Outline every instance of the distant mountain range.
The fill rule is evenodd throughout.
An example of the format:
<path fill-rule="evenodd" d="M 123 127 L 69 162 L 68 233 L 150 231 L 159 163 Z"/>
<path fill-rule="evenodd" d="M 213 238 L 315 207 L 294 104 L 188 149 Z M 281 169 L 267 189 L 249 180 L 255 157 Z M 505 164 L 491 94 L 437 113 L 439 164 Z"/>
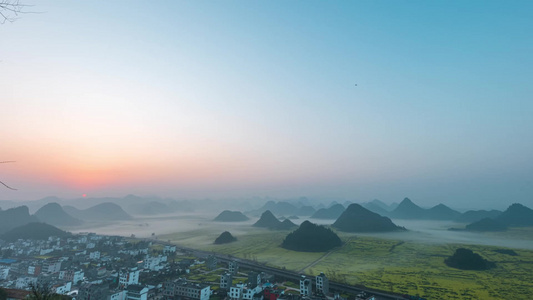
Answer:
<path fill-rule="evenodd" d="M 380 205 L 376 204 L 374 201 L 375 201 L 377 200 L 375 200 L 371 202 L 369 202 L 361 204 L 363 207 L 373 212 L 383 216 L 387 215 L 391 212 L 387 210 Z"/>
<path fill-rule="evenodd" d="M 510 227 L 520 227 L 533 226 L 533 210 L 521 204 L 515 203 L 510 206 L 501 214 L 494 219 L 499 222 Z"/>
<path fill-rule="evenodd" d="M 258 221 L 254 224 L 251 226 L 266 228 L 276 230 L 286 230 L 291 229 L 298 226 L 288 219 L 286 219 L 282 222 L 277 219 L 273 214 L 271 211 L 268 210 L 263 213 Z"/>
<path fill-rule="evenodd" d="M 328 208 L 322 208 L 315 212 L 311 217 L 311 218 L 318 219 L 336 219 L 344 212 L 345 208 L 343 205 L 339 204 L 334 204 Z"/>
<path fill-rule="evenodd" d="M 45 205 L 38 210 L 34 215 L 41 221 L 51 225 L 58 226 L 77 226 L 83 224 L 81 220 L 73 217 L 64 211 L 62 207 L 57 203 L 53 202 Z"/>
<path fill-rule="evenodd" d="M 484 219 L 474 222 L 466 226 L 465 229 L 467 231 L 471 231 L 484 232 L 491 231 L 489 232 L 496 231 L 503 231 L 507 230 L 507 226 L 498 221 L 491 218 L 484 218 Z"/>
<path fill-rule="evenodd" d="M 74 207 L 70 206 L 64 206 L 63 209 L 69 214 L 75 217 L 84 221 L 108 221 L 129 220 L 133 218 L 128 214 L 117 204 L 107 202 L 109 203 L 102 203 L 86 209 L 80 210 Z"/>
<path fill-rule="evenodd" d="M 306 205 L 298 206 L 288 202 L 282 201 L 277 202 L 273 201 L 268 201 L 260 208 L 256 210 L 250 211 L 250 215 L 256 215 L 263 212 L 267 210 L 271 211 L 273 214 L 287 216 L 291 215 L 302 216 L 309 216 L 313 214 L 315 210 L 312 206 Z"/>
<path fill-rule="evenodd" d="M 266 210 L 261 216 L 259 220 L 251 226 L 257 227 L 268 228 L 274 228 L 280 225 L 281 223 L 273 214 L 270 210 Z"/>
<path fill-rule="evenodd" d="M 453 220 L 459 217 L 461 213 L 450 208 L 444 204 L 440 204 L 428 209 L 421 208 L 410 200 L 409 198 L 405 198 L 395 209 L 386 215 L 394 219 L 429 220 Z"/>
<path fill-rule="evenodd" d="M 10 242 L 18 241 L 16 240 L 21 239 L 47 240 L 49 237 L 54 236 L 62 238 L 72 235 L 54 226 L 45 223 L 33 222 L 24 225 L 13 228 L 1 235 L 0 239 Z"/>
<path fill-rule="evenodd" d="M 246 221 L 250 219 L 239 211 L 234 211 L 224 210 L 224 211 L 220 213 L 217 217 L 215 217 L 214 221 L 223 222 L 237 222 Z"/>
<path fill-rule="evenodd" d="M 358 204 L 351 204 L 339 217 L 332 226 L 333 227 L 341 231 L 352 232 L 378 232 L 401 231 L 405 230 L 405 228 L 395 225 L 389 218 L 382 216 L 367 209 Z"/>
<path fill-rule="evenodd" d="M 5 210 L 0 210 L 0 234 L 4 233 L 14 228 L 33 222 L 39 222 L 38 218 L 29 214 L 29 210 L 27 206 L 21 206 Z"/>
<path fill-rule="evenodd" d="M 484 215 L 489 213 L 496 216 L 494 217 L 486 217 L 466 225 L 465 229 L 461 229 L 451 228 L 450 230 L 484 231 L 503 231 L 510 227 L 524 227 L 533 226 L 533 210 L 521 204 L 515 203 L 508 207 L 504 212 L 498 213 L 484 211 L 480 212 L 470 213 L 470 215 L 476 215 L 474 216 Z"/>
<path fill-rule="evenodd" d="M 499 216 L 502 212 L 503 211 L 495 210 L 489 210 L 491 211 L 483 210 L 469 210 L 459 216 L 455 219 L 456 222 L 467 223 L 475 222 L 481 220 L 485 218 L 493 218 L 493 219 Z"/>

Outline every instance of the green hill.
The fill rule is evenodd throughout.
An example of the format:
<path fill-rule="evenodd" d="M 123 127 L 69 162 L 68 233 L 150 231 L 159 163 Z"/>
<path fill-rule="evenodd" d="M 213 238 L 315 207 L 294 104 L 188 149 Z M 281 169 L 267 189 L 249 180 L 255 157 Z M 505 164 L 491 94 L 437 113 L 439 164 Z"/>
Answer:
<path fill-rule="evenodd" d="M 288 234 L 282 243 L 282 247 L 290 250 L 308 252 L 323 252 L 342 245 L 342 242 L 338 236 L 330 229 L 323 226 L 314 224 L 308 221 L 304 221 L 299 227 L 298 229 Z"/>
<path fill-rule="evenodd" d="M 54 203 L 49 203 L 40 208 L 34 215 L 41 221 L 55 226 L 75 226 L 83 224 L 83 221 L 73 217 L 65 212 L 61 206 L 57 203 L 53 202 Z"/>
<path fill-rule="evenodd" d="M 413 203 L 409 198 L 404 198 L 404 200 L 388 215 L 393 218 L 404 219 L 423 219 L 425 215 L 425 209 L 422 208 Z"/>
<path fill-rule="evenodd" d="M 236 238 L 232 236 L 230 232 L 226 231 L 225 231 L 219 237 L 218 236 L 214 242 L 214 244 L 224 244 L 233 242 L 237 240 Z"/>
<path fill-rule="evenodd" d="M 495 264 L 484 259 L 480 255 L 475 253 L 471 250 L 463 248 L 458 248 L 453 255 L 444 260 L 445 264 L 451 267 L 464 270 L 486 270 L 495 267 Z"/>
<path fill-rule="evenodd" d="M 379 214 L 372 212 L 358 204 L 353 203 L 349 206 L 335 222 L 332 226 L 342 231 L 351 232 L 384 232 L 405 230 L 405 228 L 395 225 L 389 218 L 381 216 Z"/>
<path fill-rule="evenodd" d="M 239 211 L 233 211 L 225 210 L 219 214 L 214 220 L 214 221 L 223 222 L 239 222 L 248 220 L 250 219 Z"/>
<path fill-rule="evenodd" d="M 457 217 L 454 221 L 459 222 L 466 223 L 470 223 L 478 221 L 485 218 L 492 218 L 494 219 L 499 216 L 502 212 L 498 210 L 489 210 L 491 211 L 483 210 L 469 210 L 462 214 Z"/>
<path fill-rule="evenodd" d="M 252 226 L 256 227 L 260 227 L 273 229 L 279 226 L 281 223 L 272 213 L 270 210 L 265 210 L 267 211 L 263 212 L 259 220 L 254 224 Z"/>
<path fill-rule="evenodd" d="M 503 231 L 507 230 L 507 226 L 498 221 L 495 220 L 490 218 L 485 218 L 483 219 L 475 222 L 468 225 L 466 225 L 465 230 L 470 231 L 486 232 L 499 231 Z"/>
<path fill-rule="evenodd" d="M 106 221 L 129 220 L 133 218 L 123 210 L 119 205 L 109 202 L 105 202 L 83 210 L 77 209 L 71 206 L 65 206 L 64 209 L 67 213 L 75 217 L 85 221 Z"/>
<path fill-rule="evenodd" d="M 0 234 L 4 233 L 16 227 L 24 225 L 33 222 L 39 222 L 38 218 L 29 214 L 29 210 L 27 206 L 21 206 L 5 210 L 0 210 Z"/>
<path fill-rule="evenodd" d="M 44 223 L 33 222 L 14 228 L 3 234 L 0 238 L 6 241 L 11 242 L 22 239 L 47 240 L 50 236 L 63 237 L 70 236 L 71 234 L 56 227 L 48 224 Z"/>
<path fill-rule="evenodd" d="M 331 207 L 327 208 L 322 208 L 315 212 L 311 217 L 311 218 L 318 219 L 336 219 L 344 212 L 345 208 L 343 205 L 339 204 L 333 204 Z"/>
<path fill-rule="evenodd" d="M 289 230 L 299 226 L 293 223 L 290 219 L 286 219 L 283 221 L 273 229 L 282 230 Z"/>
<path fill-rule="evenodd" d="M 462 214 L 459 212 L 454 210 L 443 204 L 439 204 L 427 210 L 426 211 L 424 217 L 425 219 L 434 220 L 453 220 L 460 216 Z"/>
<path fill-rule="evenodd" d="M 495 219 L 499 222 L 510 227 L 520 227 L 533 226 L 533 210 L 521 204 L 515 203 L 510 206 L 500 215 Z"/>

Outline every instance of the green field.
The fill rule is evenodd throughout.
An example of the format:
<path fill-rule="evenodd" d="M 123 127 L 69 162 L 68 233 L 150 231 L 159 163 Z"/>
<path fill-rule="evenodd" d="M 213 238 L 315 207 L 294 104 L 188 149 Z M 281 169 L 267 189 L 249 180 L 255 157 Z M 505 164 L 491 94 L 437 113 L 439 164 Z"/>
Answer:
<path fill-rule="evenodd" d="M 287 232 L 263 230 L 254 228 L 248 232 L 237 235 L 238 241 L 230 244 L 213 246 L 212 242 L 217 235 L 206 230 L 168 235 L 159 238 L 168 239 L 178 244 L 231 255 L 236 257 L 254 260 L 269 265 L 307 273 L 313 275 L 323 272 L 336 281 L 365 286 L 382 290 L 417 295 L 430 299 L 531 299 L 533 292 L 533 251 L 514 249 L 518 256 L 512 256 L 495 252 L 503 247 L 475 245 L 445 244 L 433 244 L 345 234 L 339 234 L 346 244 L 326 255 L 322 253 L 308 253 L 285 250 L 279 247 Z M 459 247 L 467 247 L 487 259 L 496 263 L 496 268 L 486 271 L 464 271 L 447 267 L 443 261 Z M 515 235 L 524 234 L 531 235 L 530 229 L 510 233 Z"/>

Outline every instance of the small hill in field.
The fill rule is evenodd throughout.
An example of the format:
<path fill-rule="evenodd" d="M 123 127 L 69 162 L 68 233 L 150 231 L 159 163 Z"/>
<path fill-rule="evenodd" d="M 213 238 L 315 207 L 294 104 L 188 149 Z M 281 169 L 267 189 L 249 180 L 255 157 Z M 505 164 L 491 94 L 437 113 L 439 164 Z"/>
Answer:
<path fill-rule="evenodd" d="M 297 230 L 294 231 L 287 235 L 281 246 L 286 249 L 305 252 L 323 252 L 342 245 L 342 242 L 338 236 L 330 229 L 323 226 L 314 224 L 308 221 L 304 221 Z"/>
<path fill-rule="evenodd" d="M 444 261 L 447 266 L 454 268 L 465 270 L 486 270 L 495 267 L 495 264 L 484 259 L 480 255 L 473 252 L 472 250 L 464 248 L 458 248 L 453 255 L 449 257 Z"/>
<path fill-rule="evenodd" d="M 218 236 L 214 242 L 214 244 L 224 244 L 233 242 L 237 240 L 236 238 L 232 236 L 230 232 L 226 231 L 224 231 L 219 237 Z"/>
<path fill-rule="evenodd" d="M 223 222 L 237 222 L 246 221 L 250 219 L 239 211 L 233 211 L 225 210 L 219 214 L 214 220 L 214 221 Z"/>

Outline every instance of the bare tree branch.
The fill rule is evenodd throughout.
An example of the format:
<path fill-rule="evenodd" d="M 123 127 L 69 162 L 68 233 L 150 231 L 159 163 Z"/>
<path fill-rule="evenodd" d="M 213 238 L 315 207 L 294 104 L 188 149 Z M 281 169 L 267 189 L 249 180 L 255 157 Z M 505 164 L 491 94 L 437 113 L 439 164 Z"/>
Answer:
<path fill-rule="evenodd" d="M 0 184 L 4 185 L 6 188 L 13 190 L 18 190 L 7 185 L 1 181 L 0 180 Z"/>
<path fill-rule="evenodd" d="M 1 184 L 7 188 L 13 190 L 18 190 L 7 185 L 1 181 L 0 180 L 0 184 Z M 0 161 L 0 164 L 5 163 L 13 163 L 16 161 Z"/>
<path fill-rule="evenodd" d="M 6 22 L 13 22 L 17 19 L 19 14 L 24 13 L 23 9 L 32 5 L 27 5 L 20 3 L 20 0 L 0 0 L 0 24 L 4 24 Z"/>

